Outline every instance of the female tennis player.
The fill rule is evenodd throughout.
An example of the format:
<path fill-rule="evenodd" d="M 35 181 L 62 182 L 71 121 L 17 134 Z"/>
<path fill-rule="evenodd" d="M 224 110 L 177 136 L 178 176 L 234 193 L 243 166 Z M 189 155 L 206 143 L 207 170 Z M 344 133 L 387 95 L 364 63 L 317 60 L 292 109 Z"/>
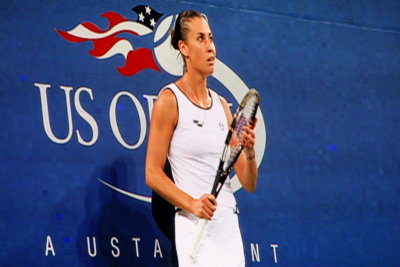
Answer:
<path fill-rule="evenodd" d="M 245 266 L 244 250 L 238 222 L 237 204 L 228 178 L 217 198 L 209 193 L 212 187 L 232 116 L 226 101 L 215 92 L 207 87 L 207 77 L 213 73 L 216 56 L 216 51 L 212 33 L 205 15 L 193 10 L 180 12 L 171 35 L 171 44 L 183 57 L 185 68 L 183 76 L 176 81 L 162 88 L 156 101 L 152 112 L 146 160 L 146 184 L 166 200 L 176 207 L 175 220 L 175 243 L 179 266 Z M 243 188 L 250 192 L 255 190 L 258 177 L 254 146 L 255 142 L 254 124 L 246 128 L 241 142 L 244 148 L 234 166 L 235 171 Z M 209 220 L 208 224 L 195 261 L 187 255 L 194 238 L 197 224 L 200 218 Z M 168 178 L 164 170 L 167 159 L 170 163 L 174 181 Z"/>

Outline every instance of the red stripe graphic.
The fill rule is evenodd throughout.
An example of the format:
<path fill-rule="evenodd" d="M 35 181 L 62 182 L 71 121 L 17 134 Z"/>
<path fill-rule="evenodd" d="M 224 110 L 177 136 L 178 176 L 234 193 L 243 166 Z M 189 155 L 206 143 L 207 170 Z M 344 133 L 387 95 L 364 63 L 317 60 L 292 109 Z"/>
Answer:
<path fill-rule="evenodd" d="M 137 36 L 141 36 L 140 32 L 144 35 L 151 33 L 151 30 L 143 30 L 143 26 L 134 21 L 130 21 L 123 16 L 115 12 L 106 12 L 101 16 L 107 19 L 109 24 L 108 29 L 103 30 L 93 23 L 89 22 L 84 22 L 78 25 L 74 28 L 68 31 L 63 31 L 56 29 L 57 33 L 64 39 L 70 42 L 79 43 L 87 41 L 91 41 L 93 44 L 93 49 L 89 51 L 89 54 L 96 58 L 103 59 L 111 57 L 118 54 L 123 54 L 126 59 L 125 66 L 116 68 L 123 76 L 132 76 L 145 69 L 150 69 L 161 72 L 155 61 L 153 53 L 151 49 L 143 48 L 134 49 L 129 40 L 117 36 L 122 33 L 128 33 Z"/>
<path fill-rule="evenodd" d="M 133 51 L 130 51 L 127 58 L 126 63 L 124 67 L 119 67 L 117 68 L 120 73 L 125 76 L 131 76 L 147 68 L 152 69 L 156 71 L 161 72 L 161 71 L 155 63 L 152 51 L 146 48 L 140 48 Z"/>

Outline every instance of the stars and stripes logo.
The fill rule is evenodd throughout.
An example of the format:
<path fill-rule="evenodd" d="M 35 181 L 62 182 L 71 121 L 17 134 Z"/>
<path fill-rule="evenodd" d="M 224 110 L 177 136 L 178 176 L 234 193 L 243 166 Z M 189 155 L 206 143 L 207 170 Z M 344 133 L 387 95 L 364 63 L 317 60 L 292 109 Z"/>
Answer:
<path fill-rule="evenodd" d="M 154 28 L 157 22 L 162 15 L 162 13 L 159 13 L 153 9 L 152 9 L 148 6 L 141 5 L 133 8 L 131 9 L 136 12 L 138 17 L 136 21 L 148 27 L 152 30 L 154 30 Z"/>
<path fill-rule="evenodd" d="M 137 38 L 141 38 L 152 33 L 158 21 L 163 14 L 156 11 L 149 6 L 140 5 L 131 9 L 137 14 L 137 20 L 133 21 L 128 19 L 116 12 L 106 12 L 101 16 L 108 20 L 109 25 L 106 30 L 100 29 L 96 24 L 89 22 L 82 22 L 69 31 L 56 30 L 59 35 L 66 40 L 75 43 L 80 43 L 90 41 L 93 43 L 93 49 L 89 51 L 89 54 L 98 59 L 105 59 L 110 58 L 119 54 L 123 55 L 125 61 L 125 65 L 121 67 L 117 67 L 118 72 L 125 76 L 132 76 L 145 69 L 150 69 L 161 72 L 160 68 L 157 65 L 154 56 L 153 48 L 139 47 L 135 48 L 131 41 L 136 38 L 124 38 L 120 36 L 123 34 L 128 34 Z"/>

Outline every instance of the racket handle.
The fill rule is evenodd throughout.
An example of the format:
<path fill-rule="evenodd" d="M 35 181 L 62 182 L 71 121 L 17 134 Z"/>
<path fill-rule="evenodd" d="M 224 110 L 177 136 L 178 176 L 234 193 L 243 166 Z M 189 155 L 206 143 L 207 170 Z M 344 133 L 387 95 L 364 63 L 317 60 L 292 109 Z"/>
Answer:
<path fill-rule="evenodd" d="M 197 258 L 200 242 L 204 234 L 208 221 L 209 220 L 204 219 L 200 219 L 198 222 L 197 226 L 196 231 L 193 242 L 188 253 L 189 257 L 195 262 Z"/>

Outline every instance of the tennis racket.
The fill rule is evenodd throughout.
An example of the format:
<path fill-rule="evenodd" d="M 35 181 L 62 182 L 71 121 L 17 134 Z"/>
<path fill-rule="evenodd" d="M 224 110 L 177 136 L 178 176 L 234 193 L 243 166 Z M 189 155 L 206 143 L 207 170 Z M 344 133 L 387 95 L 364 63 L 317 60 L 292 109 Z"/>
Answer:
<path fill-rule="evenodd" d="M 259 102 L 259 93 L 254 89 L 250 89 L 244 97 L 237 109 L 236 113 L 234 115 L 226 138 L 224 147 L 213 186 L 211 192 L 211 194 L 217 197 L 224 183 L 232 169 L 234 164 L 238 158 L 243 148 L 243 147 L 240 141 L 244 132 L 244 128 L 254 122 Z M 189 252 L 190 258 L 194 261 L 197 259 L 198 249 L 206 227 L 208 220 L 202 219 L 198 222 L 196 234 Z"/>

